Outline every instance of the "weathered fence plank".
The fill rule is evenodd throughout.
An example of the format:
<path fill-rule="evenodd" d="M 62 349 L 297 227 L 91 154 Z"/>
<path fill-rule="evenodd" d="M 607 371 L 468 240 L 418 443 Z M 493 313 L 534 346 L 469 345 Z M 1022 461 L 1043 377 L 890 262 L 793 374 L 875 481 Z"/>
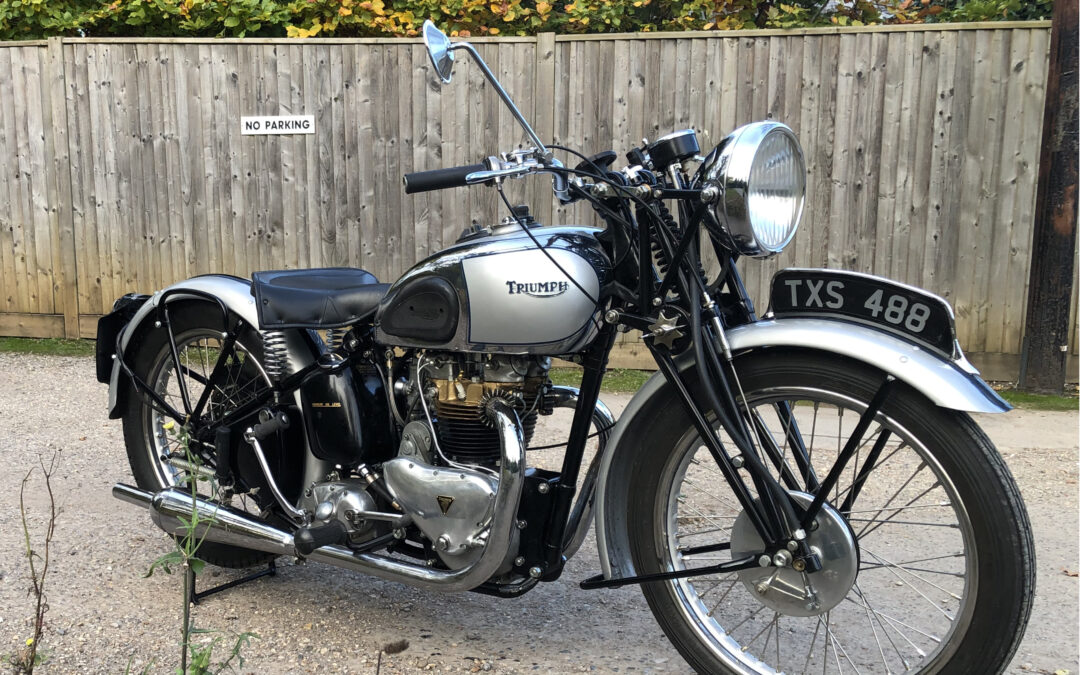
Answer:
<path fill-rule="evenodd" d="M 64 317 L 62 333 L 86 332 L 119 294 L 153 289 L 193 274 L 220 271 L 246 276 L 257 268 L 356 265 L 388 279 L 447 244 L 471 223 L 499 218 L 502 204 L 493 190 L 477 189 L 403 196 L 400 173 L 474 162 L 526 139 L 474 66 L 461 60 L 452 87 L 436 85 L 423 46 L 416 41 L 356 40 L 65 40 L 0 45 L 0 303 L 0 331 L 55 330 L 55 318 L 30 321 L 27 316 Z M 784 266 L 838 266 L 890 276 L 942 294 L 957 308 L 959 336 L 969 351 L 1014 355 L 1020 352 L 1048 38 L 1046 23 L 880 29 L 659 35 L 553 36 L 476 41 L 479 49 L 542 137 L 591 153 L 610 148 L 622 153 L 633 143 L 686 127 L 696 128 L 705 151 L 736 126 L 765 116 L 786 122 L 799 134 L 806 151 L 809 191 L 802 230 L 794 245 L 774 260 L 745 263 L 747 285 L 761 306 L 772 273 Z M 511 202 L 530 202 L 543 222 L 595 222 L 587 206 L 562 207 L 549 199 L 547 180 L 507 185 Z M 242 136 L 240 115 L 314 114 L 317 131 L 309 136 Z M 1071 352 L 1078 352 L 1074 317 Z"/>

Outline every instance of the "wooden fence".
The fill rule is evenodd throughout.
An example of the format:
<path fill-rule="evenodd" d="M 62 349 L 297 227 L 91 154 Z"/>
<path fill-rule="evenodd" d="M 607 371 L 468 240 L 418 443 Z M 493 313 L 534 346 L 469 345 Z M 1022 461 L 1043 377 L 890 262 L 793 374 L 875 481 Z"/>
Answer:
<path fill-rule="evenodd" d="M 399 185 L 401 173 L 474 162 L 526 139 L 474 66 L 460 60 L 451 86 L 437 85 L 421 43 L 408 40 L 54 40 L 0 45 L 0 334 L 93 336 L 95 319 L 122 293 L 151 290 L 197 273 L 222 272 L 244 275 L 262 268 L 352 265 L 388 280 L 453 240 L 466 224 L 498 218 L 498 196 L 484 187 L 405 197 Z M 745 263 L 748 286 L 759 299 L 776 269 L 792 265 L 841 267 L 885 275 L 935 291 L 954 303 L 962 345 L 1014 371 L 1022 337 L 1049 33 L 1047 22 L 824 30 L 532 37 L 476 40 L 479 50 L 542 137 L 592 153 L 609 147 L 621 152 L 642 139 L 693 126 L 708 148 L 734 126 L 765 117 L 792 125 L 807 151 L 809 199 L 802 228 L 792 247 L 775 261 Z M 543 222 L 593 222 L 585 208 L 554 205 L 544 180 L 511 185 L 514 201 L 531 202 Z M 316 134 L 277 136 L 241 136 L 241 115 L 314 114 Z M 1070 349 L 1077 354 L 1075 319 Z"/>

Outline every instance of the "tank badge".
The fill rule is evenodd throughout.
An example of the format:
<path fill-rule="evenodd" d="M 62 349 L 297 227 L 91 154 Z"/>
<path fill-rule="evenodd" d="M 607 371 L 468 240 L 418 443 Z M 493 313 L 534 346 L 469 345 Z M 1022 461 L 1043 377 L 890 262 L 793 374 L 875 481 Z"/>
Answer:
<path fill-rule="evenodd" d="M 558 296 L 566 292 L 569 287 L 569 282 L 565 281 L 531 282 L 524 283 L 513 281 L 505 281 L 509 294 L 525 294 L 534 297 L 542 298 Z"/>
<path fill-rule="evenodd" d="M 440 508 L 443 515 L 446 515 L 451 506 L 454 501 L 454 497 L 444 496 L 437 496 L 437 500 Z"/>

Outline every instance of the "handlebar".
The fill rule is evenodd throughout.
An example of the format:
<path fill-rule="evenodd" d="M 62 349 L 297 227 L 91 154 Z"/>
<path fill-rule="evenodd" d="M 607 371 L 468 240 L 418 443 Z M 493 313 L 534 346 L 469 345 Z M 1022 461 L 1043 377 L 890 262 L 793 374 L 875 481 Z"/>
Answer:
<path fill-rule="evenodd" d="M 485 163 L 403 174 L 404 192 L 408 194 L 466 186 L 466 176 L 472 173 L 488 170 Z"/>

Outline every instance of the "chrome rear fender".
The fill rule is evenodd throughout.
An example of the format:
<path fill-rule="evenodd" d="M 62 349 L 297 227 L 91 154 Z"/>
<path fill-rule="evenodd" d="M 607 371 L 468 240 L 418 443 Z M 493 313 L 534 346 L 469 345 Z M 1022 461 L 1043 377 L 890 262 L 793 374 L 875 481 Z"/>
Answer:
<path fill-rule="evenodd" d="M 756 322 L 729 330 L 727 336 L 733 352 L 737 354 L 759 349 L 788 349 L 811 350 L 839 355 L 870 365 L 908 384 L 938 406 L 968 412 L 996 413 L 1009 411 L 1012 407 L 981 379 L 977 370 L 956 349 L 957 358 L 949 359 L 887 333 L 859 324 L 836 320 L 792 318 Z M 677 394 L 660 373 L 655 373 L 632 399 L 619 418 L 600 469 L 596 499 L 596 533 L 602 571 L 606 579 L 636 575 L 631 561 L 626 518 L 632 496 L 627 491 L 635 439 L 640 438 L 660 407 L 677 400 Z M 681 371 L 696 367 L 692 360 L 684 357 L 676 360 Z"/>
<path fill-rule="evenodd" d="M 152 317 L 167 292 L 167 303 L 188 300 L 205 300 L 205 295 L 211 295 L 221 300 L 230 311 L 257 330 L 259 325 L 255 302 L 255 298 L 251 295 L 251 282 L 245 279 L 224 275 L 205 275 L 179 282 L 155 293 L 138 310 L 123 330 L 120 340 L 121 353 L 130 359 L 130 347 L 135 337 L 155 328 Z M 287 338 L 287 351 L 290 367 L 294 372 L 312 363 L 316 357 L 307 341 L 299 331 L 284 331 Z M 114 358 L 110 379 L 108 413 L 114 419 L 122 416 L 128 384 L 121 379 L 122 370 Z M 219 310 L 215 308 L 208 311 L 219 314 Z M 184 294 L 183 290 L 190 290 L 191 294 Z"/>

